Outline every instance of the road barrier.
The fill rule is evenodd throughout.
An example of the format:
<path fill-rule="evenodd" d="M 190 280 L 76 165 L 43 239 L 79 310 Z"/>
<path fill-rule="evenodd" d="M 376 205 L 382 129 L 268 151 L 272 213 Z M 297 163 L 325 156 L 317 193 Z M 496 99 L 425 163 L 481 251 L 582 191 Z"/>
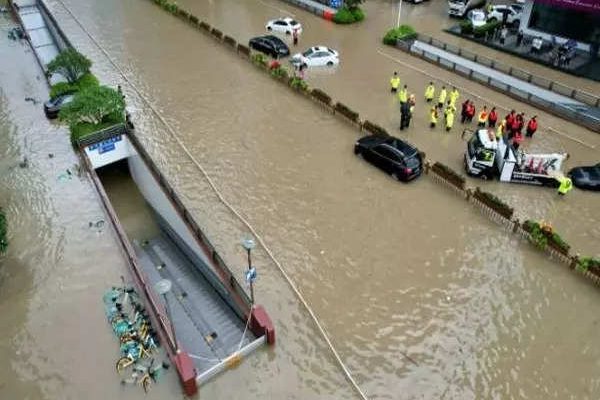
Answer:
<path fill-rule="evenodd" d="M 398 41 L 395 47 L 410 54 L 463 76 L 518 100 L 525 102 L 581 126 L 596 132 L 600 132 L 600 118 L 545 99 L 501 81 L 444 58 L 437 54 L 432 53 L 414 46 L 412 41 Z M 519 69 L 506 66 L 496 61 L 467 51 L 421 34 L 417 40 L 457 55 L 466 59 L 526 81 L 539 87 L 581 102 L 590 107 L 597 107 L 600 102 L 600 98 L 587 92 L 579 91 L 558 83 L 552 82 Z M 547 84 L 547 87 L 541 86 Z"/>

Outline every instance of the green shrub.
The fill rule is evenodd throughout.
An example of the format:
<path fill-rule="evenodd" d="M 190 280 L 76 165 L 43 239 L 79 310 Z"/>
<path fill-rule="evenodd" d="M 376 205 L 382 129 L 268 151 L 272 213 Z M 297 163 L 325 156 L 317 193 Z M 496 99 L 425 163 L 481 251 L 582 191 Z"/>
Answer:
<path fill-rule="evenodd" d="M 190 17 L 190 13 L 187 11 L 183 9 L 178 9 L 177 14 L 177 15 L 183 19 L 189 19 Z"/>
<path fill-rule="evenodd" d="M 390 136 L 388 132 L 383 128 L 367 120 L 365 120 L 362 125 L 362 129 L 368 132 L 372 135 L 383 137 L 388 137 Z"/>
<path fill-rule="evenodd" d="M 331 105 L 332 100 L 330 96 L 322 90 L 316 88 L 311 90 L 311 96 L 324 103 L 327 105 Z"/>
<path fill-rule="evenodd" d="M 500 199 L 494 195 L 490 193 L 481 190 L 477 186 L 474 196 L 479 200 L 490 207 L 503 216 L 508 219 L 511 219 L 515 210 Z"/>
<path fill-rule="evenodd" d="M 526 220 L 522 226 L 524 230 L 530 233 L 533 243 L 538 247 L 542 249 L 546 248 L 546 246 L 550 244 L 553 248 L 567 255 L 570 249 L 570 245 L 563 240 L 558 233 L 554 232 L 551 226 L 531 220 Z"/>
<path fill-rule="evenodd" d="M 347 7 L 341 7 L 335 14 L 333 18 L 333 22 L 340 24 L 350 24 L 356 22 L 362 21 L 365 16 L 363 11 L 358 7 L 349 8 Z"/>
<path fill-rule="evenodd" d="M 335 105 L 335 111 L 342 114 L 343 115 L 352 121 L 358 123 L 359 121 L 359 114 L 342 103 L 338 101 Z"/>
<path fill-rule="evenodd" d="M 408 40 L 416 38 L 417 34 L 413 27 L 408 25 L 401 25 L 400 27 L 391 29 L 387 32 L 383 39 L 383 44 L 395 46 L 398 40 Z"/>
<path fill-rule="evenodd" d="M 435 162 L 432 167 L 432 171 L 438 174 L 451 183 L 455 186 L 463 190 L 466 182 L 465 177 L 455 171 L 449 167 L 439 162 Z"/>
<path fill-rule="evenodd" d="M 86 57 L 73 48 L 68 48 L 59 53 L 47 66 L 48 73 L 53 74 L 57 73 L 63 76 L 70 84 L 75 82 L 84 75 L 89 72 L 92 62 Z"/>
<path fill-rule="evenodd" d="M 274 77 L 280 79 L 288 79 L 289 75 L 288 71 L 283 67 L 282 66 L 278 66 L 275 68 L 271 69 L 270 74 Z"/>
<path fill-rule="evenodd" d="M 8 230 L 6 217 L 4 212 L 1 207 L 0 210 L 0 254 L 5 253 L 8 246 L 7 234 L 7 230 Z"/>
<path fill-rule="evenodd" d="M 190 14 L 189 17 L 190 22 L 196 25 L 199 23 L 199 18 L 194 15 Z"/>
<path fill-rule="evenodd" d="M 463 34 L 472 34 L 473 32 L 473 26 L 471 21 L 467 20 L 464 20 L 459 23 L 460 28 L 460 32 Z"/>
<path fill-rule="evenodd" d="M 91 73 L 88 73 L 84 75 L 76 82 L 77 90 L 80 91 L 93 87 L 95 87 L 99 86 L 99 82 L 96 76 Z"/>
<path fill-rule="evenodd" d="M 50 98 L 53 99 L 59 96 L 67 94 L 73 93 L 78 90 L 77 89 L 76 85 L 69 84 L 68 82 L 59 82 L 51 86 L 50 94 Z"/>
<path fill-rule="evenodd" d="M 267 66 L 267 58 L 264 54 L 260 53 L 256 53 L 252 55 L 251 59 L 254 64 L 258 66 L 265 67 Z"/>
<path fill-rule="evenodd" d="M 473 29 L 473 33 L 475 37 L 483 37 L 488 32 L 492 32 L 496 29 L 501 25 L 501 21 L 491 21 L 479 27 L 474 27 Z"/>
<path fill-rule="evenodd" d="M 308 90 L 308 85 L 302 78 L 298 77 L 292 77 L 289 81 L 289 86 L 294 89 L 299 91 L 303 91 L 304 92 Z"/>
<path fill-rule="evenodd" d="M 585 257 L 578 259 L 576 269 L 583 272 L 586 271 L 590 271 L 596 275 L 600 276 L 600 259 L 592 257 Z"/>

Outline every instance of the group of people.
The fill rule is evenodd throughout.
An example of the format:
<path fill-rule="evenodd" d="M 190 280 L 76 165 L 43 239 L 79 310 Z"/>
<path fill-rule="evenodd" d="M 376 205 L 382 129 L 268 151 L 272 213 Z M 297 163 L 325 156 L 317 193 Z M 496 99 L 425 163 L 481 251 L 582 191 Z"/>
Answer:
<path fill-rule="evenodd" d="M 473 101 L 468 99 L 462 103 L 461 112 L 461 124 L 470 124 L 477 114 L 477 127 L 482 128 L 486 127 L 496 129 L 496 137 L 506 137 L 516 150 L 521 144 L 524 138 L 523 133 L 524 128 L 526 137 L 533 137 L 538 128 L 537 116 L 533 116 L 526 124 L 525 112 L 517 113 L 513 110 L 501 120 L 495 106 L 488 110 L 487 106 L 483 106 L 479 113 L 476 113 L 476 108 Z M 443 85 L 438 94 L 436 102 L 436 87 L 432 81 L 425 89 L 424 98 L 427 103 L 434 103 L 429 110 L 429 121 L 432 129 L 438 125 L 439 118 L 443 115 L 445 131 L 450 131 L 454 124 L 457 111 L 457 104 L 460 94 L 455 86 L 450 92 Z M 395 72 L 390 80 L 391 92 L 398 95 L 401 115 L 400 124 L 400 130 L 407 128 L 414 113 L 416 99 L 414 94 L 409 94 L 407 85 L 401 86 L 400 76 Z"/>

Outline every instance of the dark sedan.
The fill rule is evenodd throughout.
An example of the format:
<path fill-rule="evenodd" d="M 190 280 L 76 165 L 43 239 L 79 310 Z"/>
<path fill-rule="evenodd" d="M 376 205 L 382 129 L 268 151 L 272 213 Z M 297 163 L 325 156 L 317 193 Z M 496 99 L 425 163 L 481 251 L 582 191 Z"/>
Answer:
<path fill-rule="evenodd" d="M 263 53 L 275 58 L 285 57 L 289 55 L 290 51 L 288 47 L 282 40 L 275 36 L 271 35 L 266 35 L 250 39 L 249 43 L 249 47 L 255 50 Z"/>
<path fill-rule="evenodd" d="M 575 186 L 581 189 L 584 189 L 596 191 L 600 191 L 600 163 L 593 166 L 575 167 L 568 172 L 568 175 L 572 181 Z"/>
<path fill-rule="evenodd" d="M 398 180 L 409 181 L 420 176 L 422 169 L 422 160 L 417 148 L 402 140 L 394 137 L 367 136 L 360 139 L 356 142 L 354 150 L 355 154 L 361 156 L 367 161 L 388 173 Z"/>
<path fill-rule="evenodd" d="M 57 118 L 60 111 L 63 106 L 69 103 L 73 100 L 74 96 L 75 95 L 70 94 L 58 96 L 53 99 L 51 99 L 44 103 L 44 111 L 48 119 L 52 119 Z"/>

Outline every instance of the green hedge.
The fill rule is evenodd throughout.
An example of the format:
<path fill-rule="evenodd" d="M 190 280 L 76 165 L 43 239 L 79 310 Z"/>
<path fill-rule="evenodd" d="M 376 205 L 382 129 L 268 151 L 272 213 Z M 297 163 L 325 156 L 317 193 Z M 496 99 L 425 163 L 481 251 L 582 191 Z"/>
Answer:
<path fill-rule="evenodd" d="M 510 220 L 514 213 L 514 209 L 500 199 L 494 195 L 490 193 L 481 190 L 477 187 L 473 196 L 488 206 L 493 209 L 501 215 Z"/>
<path fill-rule="evenodd" d="M 433 171 L 451 183 L 455 186 L 464 190 L 466 181 L 465 177 L 455 171 L 446 165 L 436 161 L 432 167 L 432 171 Z"/>
<path fill-rule="evenodd" d="M 311 96 L 315 98 L 325 104 L 329 106 L 330 106 L 332 102 L 332 98 L 326 93 L 323 91 L 319 89 L 316 88 L 311 90 Z"/>
<path fill-rule="evenodd" d="M 1 207 L 0 210 L 0 254 L 5 253 L 8 246 L 7 233 L 7 222 L 6 217 L 4 212 Z"/>
<path fill-rule="evenodd" d="M 487 32 L 491 32 L 498 28 L 501 24 L 501 21 L 491 21 L 481 26 L 473 28 L 473 33 L 475 37 L 484 37 Z"/>
<path fill-rule="evenodd" d="M 359 113 L 351 109 L 342 103 L 338 101 L 335 105 L 335 111 L 342 114 L 349 119 L 354 122 L 357 123 L 359 122 Z"/>
<path fill-rule="evenodd" d="M 394 28 L 389 30 L 386 34 L 383 39 L 383 44 L 395 46 L 398 40 L 407 40 L 416 38 L 417 34 L 413 27 L 408 25 L 401 25 L 397 28 Z"/>
<path fill-rule="evenodd" d="M 364 11 L 358 7 L 353 8 L 341 7 L 336 13 L 333 18 L 333 22 L 340 24 L 349 24 L 362 21 L 365 17 Z"/>
<path fill-rule="evenodd" d="M 65 94 L 74 93 L 93 86 L 98 86 L 99 82 L 97 78 L 91 73 L 87 73 L 77 80 L 75 83 L 71 84 L 67 82 L 60 82 L 52 85 L 50 92 L 50 98 L 53 99 L 57 97 Z"/>
<path fill-rule="evenodd" d="M 592 257 L 584 257 L 577 260 L 577 269 L 581 271 L 588 271 L 600 277 L 600 259 Z"/>
<path fill-rule="evenodd" d="M 254 64 L 258 66 L 265 67 L 267 66 L 267 58 L 264 54 L 260 53 L 256 53 L 252 55 L 251 59 Z"/>
<path fill-rule="evenodd" d="M 275 68 L 272 68 L 270 71 L 271 76 L 272 76 L 279 79 L 289 79 L 289 74 L 287 70 L 287 69 L 280 65 Z"/>
<path fill-rule="evenodd" d="M 526 220 L 522 225 L 524 230 L 530 233 L 532 239 L 535 245 L 542 249 L 546 248 L 549 245 L 564 254 L 568 254 L 570 249 L 570 245 L 564 241 L 558 233 L 554 232 L 552 228 L 541 224 L 532 220 Z"/>
<path fill-rule="evenodd" d="M 473 32 L 473 26 L 471 21 L 467 20 L 464 20 L 459 23 L 460 28 L 460 32 L 463 34 L 472 34 Z"/>
<path fill-rule="evenodd" d="M 301 78 L 299 77 L 291 77 L 289 81 L 289 86 L 294 89 L 300 91 L 305 92 L 309 90 L 308 84 Z"/>
<path fill-rule="evenodd" d="M 388 132 L 383 128 L 378 125 L 371 122 L 367 120 L 365 120 L 362 125 L 362 129 L 366 131 L 375 136 L 388 137 L 390 136 Z"/>

